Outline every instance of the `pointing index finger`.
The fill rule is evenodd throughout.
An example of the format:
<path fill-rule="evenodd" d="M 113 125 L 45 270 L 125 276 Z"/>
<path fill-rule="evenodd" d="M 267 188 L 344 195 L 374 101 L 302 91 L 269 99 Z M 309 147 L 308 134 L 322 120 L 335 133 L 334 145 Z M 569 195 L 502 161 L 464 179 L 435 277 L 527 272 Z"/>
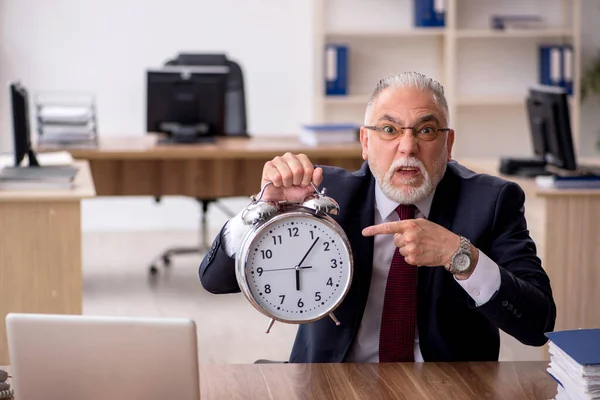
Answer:
<path fill-rule="evenodd" d="M 398 221 L 378 224 L 379 225 L 374 225 L 364 228 L 362 232 L 363 236 L 372 236 L 380 234 L 394 234 L 398 233 L 402 234 L 406 229 L 406 224 L 407 220 L 402 221 Z"/>

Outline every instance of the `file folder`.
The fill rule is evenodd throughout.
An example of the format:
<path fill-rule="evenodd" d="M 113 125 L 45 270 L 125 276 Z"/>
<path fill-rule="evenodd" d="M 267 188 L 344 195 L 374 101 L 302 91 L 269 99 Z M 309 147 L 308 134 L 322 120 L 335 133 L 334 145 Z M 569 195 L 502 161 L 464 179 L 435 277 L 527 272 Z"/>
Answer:
<path fill-rule="evenodd" d="M 348 95 L 348 46 L 337 44 L 327 44 L 325 50 L 325 85 L 326 95 Z"/>

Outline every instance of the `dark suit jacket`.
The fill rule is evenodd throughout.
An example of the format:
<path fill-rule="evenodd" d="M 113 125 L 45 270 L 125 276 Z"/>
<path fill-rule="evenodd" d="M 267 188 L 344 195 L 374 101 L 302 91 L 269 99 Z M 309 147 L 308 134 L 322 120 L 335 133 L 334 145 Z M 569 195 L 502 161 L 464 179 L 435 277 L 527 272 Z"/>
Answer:
<path fill-rule="evenodd" d="M 499 328 L 527 345 L 542 346 L 546 341 L 545 333 L 554 329 L 556 311 L 549 280 L 536 253 L 536 247 L 529 235 L 524 214 L 524 193 L 518 185 L 493 176 L 476 174 L 453 161 L 449 163 L 446 173 L 436 189 L 429 216 L 429 220 L 469 239 L 481 251 L 498 264 L 501 277 L 501 287 L 486 304 L 478 307 L 466 292 L 443 267 L 420 267 L 418 274 L 418 328 L 421 352 L 425 361 L 497 361 L 499 353 Z M 338 201 L 342 212 L 335 218 L 345 231 L 353 248 L 355 272 L 349 292 L 335 313 L 342 325 L 337 326 L 328 318 L 300 326 L 290 357 L 290 362 L 342 362 L 358 331 L 369 293 L 373 254 L 373 237 L 362 237 L 361 230 L 374 223 L 374 195 L 375 181 L 366 162 L 358 172 L 351 173 L 339 168 L 325 167 L 322 187 L 326 187 L 329 195 Z M 202 285 L 211 293 L 229 293 L 239 291 L 234 270 L 234 260 L 227 256 L 221 244 L 222 236 L 221 232 L 202 262 L 199 272 Z"/>

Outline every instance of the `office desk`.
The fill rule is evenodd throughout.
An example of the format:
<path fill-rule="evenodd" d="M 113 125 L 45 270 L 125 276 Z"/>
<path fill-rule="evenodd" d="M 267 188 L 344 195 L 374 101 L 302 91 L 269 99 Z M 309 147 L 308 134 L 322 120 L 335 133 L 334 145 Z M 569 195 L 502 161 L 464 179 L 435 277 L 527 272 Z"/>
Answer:
<path fill-rule="evenodd" d="M 600 284 L 600 190 L 586 189 L 571 190 L 557 189 L 544 189 L 537 187 L 534 180 L 510 176 L 501 176 L 519 184 L 524 190 L 526 197 L 525 210 L 532 236 L 538 245 L 539 254 L 542 260 L 543 266 L 550 278 L 557 311 L 556 330 L 600 327 L 600 292 L 598 288 Z M 461 160 L 467 166 L 475 171 L 497 175 L 497 163 L 487 160 L 471 160 Z M 600 159 L 581 160 L 588 165 L 600 164 Z"/>
<path fill-rule="evenodd" d="M 489 398 L 511 400 L 547 400 L 556 396 L 557 384 L 546 372 L 547 362 L 491 362 L 487 363 L 413 363 L 379 364 L 288 364 L 202 365 L 200 372 L 201 400 L 228 399 L 271 399 L 275 400 L 312 399 L 343 400 L 361 399 L 396 400 L 440 399 L 457 400 Z"/>
<path fill-rule="evenodd" d="M 316 164 L 338 166 L 353 170 L 359 168 L 362 163 L 360 143 L 343 145 L 330 145 L 315 147 L 302 145 L 295 137 L 289 138 L 281 137 L 223 138 L 212 144 L 184 145 L 157 144 L 158 135 L 150 134 L 144 136 L 116 138 L 106 137 L 100 139 L 99 147 L 90 149 L 60 148 L 69 151 L 74 158 L 88 160 L 91 167 L 98 196 L 152 196 L 173 195 L 206 198 L 218 198 L 240 196 L 247 196 L 258 191 L 264 163 L 285 152 L 304 153 Z M 46 147 L 39 150 L 56 150 L 56 148 Z"/>
<path fill-rule="evenodd" d="M 82 271 L 80 199 L 93 197 L 95 193 L 93 182 L 88 163 L 84 161 L 79 161 L 80 170 L 76 178 L 76 187 L 72 190 L 0 190 L 0 364 L 7 364 L 9 360 L 6 341 L 5 317 L 8 312 L 29 312 L 79 314 L 82 310 Z"/>

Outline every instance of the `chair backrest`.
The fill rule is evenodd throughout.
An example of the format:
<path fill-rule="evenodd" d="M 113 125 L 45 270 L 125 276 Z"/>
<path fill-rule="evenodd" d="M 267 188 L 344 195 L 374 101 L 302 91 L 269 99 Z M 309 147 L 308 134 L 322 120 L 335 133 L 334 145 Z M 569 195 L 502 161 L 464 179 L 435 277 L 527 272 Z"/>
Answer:
<path fill-rule="evenodd" d="M 209 66 L 214 65 L 227 65 L 230 71 L 227 77 L 225 100 L 225 134 L 228 136 L 248 136 L 243 73 L 241 67 L 238 63 L 228 59 L 225 54 L 213 53 L 179 53 L 175 59 L 167 61 L 165 65 Z"/>

